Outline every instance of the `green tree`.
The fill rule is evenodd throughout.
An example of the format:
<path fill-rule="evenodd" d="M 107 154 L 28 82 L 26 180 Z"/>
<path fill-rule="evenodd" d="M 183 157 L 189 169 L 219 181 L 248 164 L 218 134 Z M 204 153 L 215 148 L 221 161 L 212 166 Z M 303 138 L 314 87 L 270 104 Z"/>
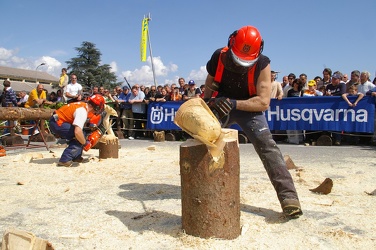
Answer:
<path fill-rule="evenodd" d="M 76 47 L 75 49 L 78 53 L 77 57 L 71 58 L 71 60 L 65 62 L 68 66 L 69 74 L 75 74 L 78 78 L 78 82 L 85 88 L 89 88 L 91 89 L 95 86 L 103 86 L 106 88 L 111 88 L 115 86 L 117 78 L 114 72 L 111 72 L 111 68 L 109 64 L 100 65 L 101 57 L 101 52 L 96 48 L 95 44 L 87 41 L 83 41 L 80 47 Z"/>

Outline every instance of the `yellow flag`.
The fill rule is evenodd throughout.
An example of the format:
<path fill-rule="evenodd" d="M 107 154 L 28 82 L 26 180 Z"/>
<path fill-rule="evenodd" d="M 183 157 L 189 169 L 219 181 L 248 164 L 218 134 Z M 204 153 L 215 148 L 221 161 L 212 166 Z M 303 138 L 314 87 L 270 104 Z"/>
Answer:
<path fill-rule="evenodd" d="M 146 61 L 147 47 L 148 29 L 148 18 L 144 18 L 142 22 L 142 28 L 141 41 L 140 45 L 141 61 L 144 62 Z"/>

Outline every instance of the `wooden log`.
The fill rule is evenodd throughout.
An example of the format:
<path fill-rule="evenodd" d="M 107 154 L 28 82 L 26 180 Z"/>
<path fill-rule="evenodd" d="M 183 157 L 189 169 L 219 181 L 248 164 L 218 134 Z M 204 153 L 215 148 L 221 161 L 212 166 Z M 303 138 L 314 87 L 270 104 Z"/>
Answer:
<path fill-rule="evenodd" d="M 118 138 L 115 137 L 115 139 L 104 140 L 104 142 L 101 140 L 96 146 L 98 147 L 99 151 L 99 158 L 101 159 L 114 158 L 118 158 L 118 154 L 119 148 Z"/>
<path fill-rule="evenodd" d="M 17 120 L 21 121 L 28 120 L 35 120 L 40 119 L 49 120 L 55 110 L 55 109 L 33 108 L 29 108 L 9 107 L 0 107 L 0 120 Z"/>
<path fill-rule="evenodd" d="M 213 238 L 232 239 L 237 238 L 240 234 L 240 182 L 239 178 L 240 170 L 240 166 L 239 149 L 237 139 L 225 141 L 222 158 L 215 162 L 211 153 L 206 145 L 195 140 L 190 140 L 180 145 L 180 160 L 182 215 L 182 226 L 187 234 L 204 238 Z"/>

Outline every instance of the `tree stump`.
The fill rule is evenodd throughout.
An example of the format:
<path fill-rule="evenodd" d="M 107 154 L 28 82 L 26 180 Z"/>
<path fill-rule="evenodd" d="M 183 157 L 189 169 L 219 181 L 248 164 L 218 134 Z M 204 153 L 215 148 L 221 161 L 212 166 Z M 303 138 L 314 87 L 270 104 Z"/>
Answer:
<path fill-rule="evenodd" d="M 195 140 L 190 140 L 180 145 L 180 159 L 182 214 L 182 226 L 187 234 L 204 238 L 213 238 L 232 239 L 237 238 L 240 234 L 240 182 L 239 178 L 240 170 L 239 147 L 235 138 L 234 140 L 226 141 L 222 155 L 218 161 L 214 161 L 207 146 Z"/>
<path fill-rule="evenodd" d="M 96 146 L 98 147 L 99 151 L 99 158 L 101 159 L 114 158 L 118 158 L 119 145 L 117 137 L 116 139 L 106 140 L 103 143 L 102 141 L 98 142 Z"/>

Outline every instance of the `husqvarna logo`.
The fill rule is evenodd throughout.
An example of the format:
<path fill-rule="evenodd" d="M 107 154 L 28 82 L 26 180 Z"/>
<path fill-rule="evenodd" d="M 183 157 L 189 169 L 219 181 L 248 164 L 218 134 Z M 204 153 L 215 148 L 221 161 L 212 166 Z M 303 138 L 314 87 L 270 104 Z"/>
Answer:
<path fill-rule="evenodd" d="M 175 109 L 173 108 L 165 108 L 157 106 L 158 107 L 151 107 L 151 110 L 149 118 L 150 118 L 150 122 L 153 124 L 160 124 L 163 122 L 172 122 L 174 121 L 175 113 Z"/>
<path fill-rule="evenodd" d="M 251 46 L 249 45 L 244 45 L 242 50 L 244 51 L 242 52 L 246 52 L 246 53 L 250 51 Z"/>

